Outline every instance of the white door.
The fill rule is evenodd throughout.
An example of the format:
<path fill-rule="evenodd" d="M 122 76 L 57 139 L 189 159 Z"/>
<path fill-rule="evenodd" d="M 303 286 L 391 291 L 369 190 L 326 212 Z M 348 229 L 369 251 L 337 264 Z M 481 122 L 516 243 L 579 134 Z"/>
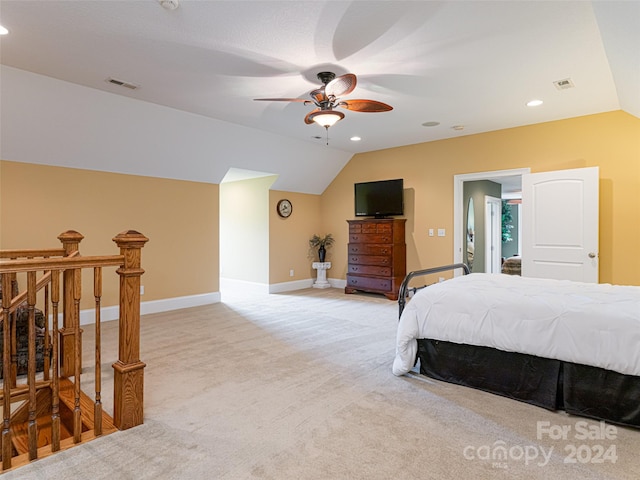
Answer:
<path fill-rule="evenodd" d="M 485 195 L 485 273 L 501 273 L 501 265 L 502 229 L 501 225 L 502 221 L 502 206 L 501 199 Z"/>
<path fill-rule="evenodd" d="M 523 175 L 522 208 L 522 276 L 532 277 L 563 279 L 594 283 L 598 283 L 598 218 L 599 196 L 599 167 L 585 168 Z"/>

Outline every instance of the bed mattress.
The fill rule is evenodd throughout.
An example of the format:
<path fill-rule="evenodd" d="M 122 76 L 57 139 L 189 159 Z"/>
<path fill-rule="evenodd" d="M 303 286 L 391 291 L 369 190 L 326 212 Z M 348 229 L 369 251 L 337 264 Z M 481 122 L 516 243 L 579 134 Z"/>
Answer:
<path fill-rule="evenodd" d="M 515 352 L 597 367 L 628 375 L 640 376 L 640 287 L 529 278 L 509 275 L 476 273 L 458 277 L 419 290 L 404 308 L 398 327 L 393 372 L 396 376 L 405 374 L 414 366 L 417 350 L 417 339 L 425 338 L 461 344 L 490 347 L 507 352 Z"/>

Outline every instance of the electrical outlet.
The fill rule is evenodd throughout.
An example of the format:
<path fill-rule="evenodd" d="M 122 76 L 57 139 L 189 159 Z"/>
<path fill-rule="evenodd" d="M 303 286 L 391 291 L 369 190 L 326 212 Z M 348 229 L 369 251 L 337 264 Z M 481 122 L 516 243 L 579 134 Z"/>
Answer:
<path fill-rule="evenodd" d="M 445 235 L 445 229 L 438 229 L 438 236 L 440 237 L 444 237 Z"/>
<path fill-rule="evenodd" d="M 144 287 L 142 284 L 140 287 L 140 294 L 143 295 L 144 295 Z"/>
<path fill-rule="evenodd" d="M 290 269 L 289 275 L 291 276 L 289 277 L 293 277 L 294 275 L 294 269 Z"/>

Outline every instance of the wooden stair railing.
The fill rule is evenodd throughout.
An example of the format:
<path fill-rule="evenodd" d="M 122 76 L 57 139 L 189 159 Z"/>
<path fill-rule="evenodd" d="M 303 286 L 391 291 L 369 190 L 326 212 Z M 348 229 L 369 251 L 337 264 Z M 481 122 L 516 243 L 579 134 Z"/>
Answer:
<path fill-rule="evenodd" d="M 146 365 L 140 359 L 140 276 L 145 272 L 141 267 L 141 251 L 148 239 L 138 232 L 130 230 L 117 235 L 113 240 L 121 250 L 119 255 L 81 257 L 78 246 L 84 236 L 74 231 L 65 232 L 57 238 L 64 244 L 62 249 L 0 251 L 0 282 L 2 289 L 1 317 L 3 338 L 2 349 L 2 390 L 0 394 L 2 417 L 0 456 L 0 473 L 102 435 L 143 424 L 143 372 Z M 114 409 L 113 418 L 102 409 L 101 324 L 102 271 L 103 267 L 118 267 L 116 272 L 119 276 L 119 333 L 118 359 L 114 364 Z M 93 399 L 81 390 L 82 358 L 82 344 L 80 324 L 81 276 L 82 269 L 93 269 L 95 348 L 94 364 L 95 372 Z M 17 311 L 26 306 L 28 321 L 28 343 L 26 383 L 19 383 L 17 371 Z M 41 374 L 36 373 L 36 306 L 39 295 L 44 312 L 44 368 Z M 17 293 L 17 275 L 26 276 L 26 291 Z"/>

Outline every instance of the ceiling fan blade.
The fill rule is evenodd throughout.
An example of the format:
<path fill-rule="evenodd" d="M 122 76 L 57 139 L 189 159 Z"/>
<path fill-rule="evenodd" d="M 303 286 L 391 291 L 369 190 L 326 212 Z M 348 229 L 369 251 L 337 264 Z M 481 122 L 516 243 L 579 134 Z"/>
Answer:
<path fill-rule="evenodd" d="M 339 101 L 338 106 L 345 108 L 349 110 L 361 112 L 382 112 L 389 111 L 394 108 L 389 105 L 381 102 L 370 100 L 366 100 L 359 99 L 355 100 L 351 100 Z"/>
<path fill-rule="evenodd" d="M 320 108 L 316 108 L 307 114 L 304 119 L 305 124 L 309 124 L 309 125 L 314 123 L 314 121 L 310 118 L 312 114 L 316 113 L 316 112 L 320 111 Z"/>
<path fill-rule="evenodd" d="M 257 98 L 259 99 L 254 99 L 254 101 L 277 101 L 296 102 L 308 102 L 308 100 L 297 98 Z"/>
<path fill-rule="evenodd" d="M 327 83 L 325 88 L 325 92 L 327 96 L 331 96 L 338 97 L 349 94 L 355 89 L 357 82 L 356 76 L 353 74 L 345 74 L 334 79 Z"/>

